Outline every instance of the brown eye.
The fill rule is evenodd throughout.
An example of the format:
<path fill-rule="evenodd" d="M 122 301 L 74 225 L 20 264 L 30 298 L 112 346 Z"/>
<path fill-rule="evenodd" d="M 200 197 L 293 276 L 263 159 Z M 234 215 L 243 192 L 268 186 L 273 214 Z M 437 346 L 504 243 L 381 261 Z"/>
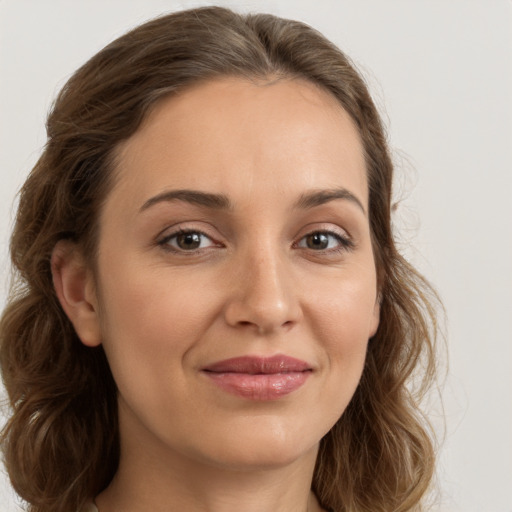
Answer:
<path fill-rule="evenodd" d="M 323 250 L 328 248 L 329 244 L 329 236 L 324 233 L 313 233 L 306 236 L 305 239 L 306 246 L 311 249 L 318 250 Z"/>
<path fill-rule="evenodd" d="M 327 231 L 315 231 L 304 236 L 296 246 L 302 249 L 309 249 L 315 251 L 338 251 L 347 250 L 353 248 L 353 242 L 346 236 L 333 232 Z"/>
<path fill-rule="evenodd" d="M 159 244 L 175 251 L 179 251 L 190 252 L 214 246 L 214 242 L 205 234 L 199 231 L 180 231 L 164 238 Z"/>
<path fill-rule="evenodd" d="M 187 250 L 191 250 L 199 248 L 201 244 L 201 234 L 194 232 L 188 233 L 183 233 L 176 236 L 176 244 L 180 249 Z"/>

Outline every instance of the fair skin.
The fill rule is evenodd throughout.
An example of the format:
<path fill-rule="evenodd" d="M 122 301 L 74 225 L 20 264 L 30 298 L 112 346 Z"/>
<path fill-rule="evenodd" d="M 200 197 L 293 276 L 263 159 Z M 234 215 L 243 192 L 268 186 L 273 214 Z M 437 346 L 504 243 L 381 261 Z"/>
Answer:
<path fill-rule="evenodd" d="M 311 512 L 321 510 L 310 489 L 319 442 L 343 413 L 361 377 L 368 340 L 375 333 L 379 320 L 376 275 L 370 236 L 366 171 L 360 139 L 351 119 L 329 94 L 306 82 L 285 79 L 259 83 L 229 77 L 198 85 L 159 103 L 136 133 L 118 149 L 115 184 L 101 211 L 97 270 L 94 276 L 77 249 L 64 242 L 57 245 L 52 261 L 55 286 L 60 300 L 84 345 L 103 345 L 119 391 L 121 454 L 119 469 L 110 486 L 95 499 L 100 512 L 186 511 L 239 512 Z M 277 384 L 253 376 L 234 388 L 219 386 L 209 369 L 217 362 L 246 356 L 258 358 L 285 356 L 305 363 L 306 369 L 297 372 L 298 384 L 281 395 Z"/>

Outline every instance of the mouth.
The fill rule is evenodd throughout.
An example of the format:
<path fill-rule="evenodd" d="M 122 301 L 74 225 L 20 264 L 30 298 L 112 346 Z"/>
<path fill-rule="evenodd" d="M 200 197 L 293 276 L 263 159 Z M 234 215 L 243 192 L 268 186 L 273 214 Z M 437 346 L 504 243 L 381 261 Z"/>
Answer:
<path fill-rule="evenodd" d="M 312 366 L 304 361 L 284 355 L 277 355 L 270 357 L 244 356 L 216 362 L 202 369 L 203 374 L 222 390 L 246 399 L 261 401 L 276 400 L 300 388 L 307 380 L 313 371 Z"/>

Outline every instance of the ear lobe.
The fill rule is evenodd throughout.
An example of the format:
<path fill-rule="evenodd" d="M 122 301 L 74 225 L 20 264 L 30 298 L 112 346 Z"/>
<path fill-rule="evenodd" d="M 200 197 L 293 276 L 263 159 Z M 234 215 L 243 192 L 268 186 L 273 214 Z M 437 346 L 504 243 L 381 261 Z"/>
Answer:
<path fill-rule="evenodd" d="M 101 345 L 101 334 L 96 295 L 92 273 L 87 266 L 81 253 L 76 244 L 66 240 L 61 240 L 54 247 L 51 259 L 51 268 L 54 287 L 61 306 L 73 325 L 78 336 L 85 345 L 92 347 Z"/>

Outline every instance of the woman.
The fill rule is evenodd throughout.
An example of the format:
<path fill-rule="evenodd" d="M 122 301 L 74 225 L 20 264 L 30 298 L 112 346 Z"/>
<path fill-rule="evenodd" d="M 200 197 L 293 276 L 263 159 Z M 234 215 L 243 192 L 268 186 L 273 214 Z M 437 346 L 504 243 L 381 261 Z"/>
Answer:
<path fill-rule="evenodd" d="M 146 23 L 110 44 L 76 72 L 61 92 L 48 119 L 48 144 L 22 190 L 10 254 L 19 276 L 1 322 L 1 368 L 13 411 L 2 438 L 6 466 L 15 489 L 33 512 L 82 510 L 103 512 L 159 510 L 266 511 L 418 511 L 433 474 L 434 453 L 427 425 L 416 406 L 434 373 L 435 316 L 428 300 L 430 286 L 397 254 L 390 226 L 392 166 L 381 122 L 364 83 L 345 56 L 317 32 L 303 24 L 266 15 L 241 16 L 226 9 L 211 7 L 177 13 Z M 405 386 L 421 362 L 418 393 Z"/>

